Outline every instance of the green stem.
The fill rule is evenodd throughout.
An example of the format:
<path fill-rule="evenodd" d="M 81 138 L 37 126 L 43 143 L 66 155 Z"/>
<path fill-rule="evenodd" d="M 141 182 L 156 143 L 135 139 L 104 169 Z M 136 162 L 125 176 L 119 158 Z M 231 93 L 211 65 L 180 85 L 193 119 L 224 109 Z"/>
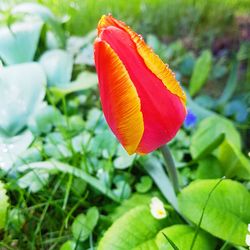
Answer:
<path fill-rule="evenodd" d="M 169 149 L 167 145 L 165 145 L 160 148 L 160 149 L 162 153 L 166 164 L 164 165 L 166 169 L 169 176 L 169 178 L 171 182 L 176 193 L 178 193 L 180 190 L 179 186 L 177 170 L 176 169 L 173 158 Z"/>

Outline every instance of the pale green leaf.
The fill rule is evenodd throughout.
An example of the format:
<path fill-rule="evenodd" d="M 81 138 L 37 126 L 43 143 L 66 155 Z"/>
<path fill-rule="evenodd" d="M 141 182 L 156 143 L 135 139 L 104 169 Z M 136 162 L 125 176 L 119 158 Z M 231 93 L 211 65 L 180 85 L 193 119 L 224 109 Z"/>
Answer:
<path fill-rule="evenodd" d="M 0 114 L 1 118 L 0 123 L 0 132 L 1 132 L 9 136 L 14 136 L 26 126 L 28 121 L 39 107 L 42 105 L 42 101 L 45 95 L 45 88 L 46 80 L 45 75 L 40 65 L 36 63 L 28 63 L 5 67 L 1 69 L 0 80 Z"/>
<path fill-rule="evenodd" d="M 40 63 L 44 69 L 47 76 L 48 85 L 51 86 L 59 86 L 67 84 L 71 80 L 71 76 L 73 67 L 73 59 L 71 55 L 67 52 L 63 50 L 55 49 L 56 50 L 51 50 L 44 53 L 39 60 Z"/>
<path fill-rule="evenodd" d="M 8 65 L 21 63 L 25 62 L 29 62 L 33 60 L 37 47 L 41 31 L 43 24 L 43 22 L 36 20 L 28 20 L 21 23 L 16 23 L 10 26 L 10 29 L 6 26 L 0 28 L 0 56 L 4 62 Z"/>

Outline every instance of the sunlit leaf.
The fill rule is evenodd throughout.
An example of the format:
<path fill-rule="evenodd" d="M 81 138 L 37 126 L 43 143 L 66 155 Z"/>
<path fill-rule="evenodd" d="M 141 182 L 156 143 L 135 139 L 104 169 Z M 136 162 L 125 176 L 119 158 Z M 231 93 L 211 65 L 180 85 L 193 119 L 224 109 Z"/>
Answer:
<path fill-rule="evenodd" d="M 250 215 L 249 211 L 250 203 L 250 195 L 246 188 L 238 182 L 230 180 L 223 180 L 217 188 L 216 188 L 211 196 L 205 209 L 203 219 L 201 225 L 202 229 L 217 237 L 235 244 L 238 245 L 245 246 L 245 237 L 247 233 L 247 226 L 250 220 Z M 180 211 L 190 220 L 194 223 L 198 224 L 206 201 L 209 194 L 219 180 L 200 180 L 193 182 L 188 186 L 182 190 L 178 197 Z"/>

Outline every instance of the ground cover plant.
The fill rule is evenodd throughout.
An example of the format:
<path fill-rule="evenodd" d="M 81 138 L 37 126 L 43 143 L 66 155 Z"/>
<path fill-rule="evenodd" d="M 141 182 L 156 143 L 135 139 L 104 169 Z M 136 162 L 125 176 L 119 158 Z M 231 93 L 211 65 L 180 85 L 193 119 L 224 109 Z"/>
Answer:
<path fill-rule="evenodd" d="M 174 249 L 186 250 L 193 249 L 248 249 L 250 233 L 250 168 L 249 153 L 250 119 L 249 115 L 250 99 L 250 26 L 249 15 L 250 3 L 246 1 L 160 1 L 135 1 L 130 4 L 120 1 L 43 1 L 25 3 L 18 1 L 0 3 L 0 163 L 0 249 L 40 249 L 83 250 Z M 158 150 L 146 155 L 128 154 L 112 133 L 105 120 L 101 106 L 93 52 L 93 42 L 97 35 L 95 29 L 101 15 L 110 13 L 124 21 L 144 37 L 151 48 L 171 67 L 186 93 L 188 113 L 185 122 L 175 137 L 168 143 L 177 171 L 180 190 L 176 193 L 171 183 L 172 178 L 166 170 L 166 156 Z"/>

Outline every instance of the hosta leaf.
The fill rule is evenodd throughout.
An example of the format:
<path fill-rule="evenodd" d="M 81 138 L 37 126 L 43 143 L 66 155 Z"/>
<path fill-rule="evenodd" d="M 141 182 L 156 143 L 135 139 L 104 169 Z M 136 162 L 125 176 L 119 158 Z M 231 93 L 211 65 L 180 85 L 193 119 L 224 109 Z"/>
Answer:
<path fill-rule="evenodd" d="M 46 73 L 49 87 L 50 86 L 58 86 L 66 84 L 70 82 L 73 66 L 73 59 L 71 55 L 67 52 L 63 50 L 55 49 L 56 50 L 51 50 L 44 53 L 40 59 L 39 61 L 40 63 L 43 67 Z"/>
<path fill-rule="evenodd" d="M 9 65 L 14 64 L 32 61 L 34 57 L 37 47 L 41 31 L 42 25 L 43 27 L 43 22 L 35 20 L 28 20 L 21 23 L 15 23 L 9 28 L 6 26 L 0 28 L 0 56 L 5 63 Z"/>
<path fill-rule="evenodd" d="M 212 194 L 205 209 L 204 216 L 201 224 L 201 228 L 213 235 L 226 241 L 228 241 L 237 245 L 245 246 L 245 237 L 247 233 L 247 225 L 250 221 L 250 215 L 249 211 L 250 205 L 250 195 L 246 188 L 238 182 L 230 180 L 224 180 L 217 187 Z M 209 194 L 218 182 L 218 180 L 199 180 L 192 183 L 187 187 L 182 190 L 178 197 L 180 211 L 181 211 L 183 215 L 196 224 L 198 224 L 206 201 Z"/>
<path fill-rule="evenodd" d="M 22 64 L 6 67 L 1 70 L 0 79 L 0 118 L 0 131 L 6 135 L 13 136 L 23 129 L 27 124 L 28 121 L 40 106 L 45 95 L 45 88 L 46 80 L 45 75 L 40 65 L 36 63 L 25 63 L 27 64 Z"/>
<path fill-rule="evenodd" d="M 195 228 L 192 227 L 187 225 L 173 225 L 175 226 L 168 227 L 162 230 L 157 234 L 156 241 L 159 250 L 172 250 L 173 248 L 167 240 L 164 235 L 164 234 L 181 250 L 190 250 L 193 238 L 195 234 Z M 212 236 L 201 230 L 200 229 L 198 236 L 194 245 L 193 250 L 214 250 L 215 246 L 215 240 Z"/>
<path fill-rule="evenodd" d="M 100 242 L 97 249 L 100 250 L 134 250 L 142 249 L 159 250 L 151 243 L 148 242 L 151 240 L 153 240 L 158 231 L 164 227 L 167 223 L 167 219 L 158 220 L 153 217 L 150 212 L 149 206 L 142 205 L 136 207 L 132 209 L 126 213 L 121 217 L 115 221 L 113 225 L 107 230 Z M 150 248 L 142 247 L 148 244 L 152 247 Z"/>
<path fill-rule="evenodd" d="M 211 69 L 212 63 L 212 55 L 210 51 L 206 50 L 204 51 L 203 51 L 199 58 L 197 60 L 195 64 L 194 69 L 190 82 L 190 88 L 189 86 L 190 95 L 192 96 L 194 95 L 199 91 L 206 81 L 209 75 Z"/>
<path fill-rule="evenodd" d="M 203 120 L 199 125 L 197 130 L 196 130 L 191 138 L 191 145 L 190 150 L 193 158 L 195 158 L 200 155 L 203 151 L 208 145 L 212 144 L 215 139 L 222 134 L 225 134 L 225 138 L 233 144 L 234 144 L 236 148 L 240 149 L 241 147 L 241 143 L 240 136 L 238 132 L 230 121 L 222 117 L 218 116 L 212 116 Z"/>
<path fill-rule="evenodd" d="M 6 217 L 8 205 L 9 205 L 8 202 L 8 196 L 6 195 L 6 191 L 2 182 L 0 182 L 0 229 L 4 228 L 5 224 Z"/>

